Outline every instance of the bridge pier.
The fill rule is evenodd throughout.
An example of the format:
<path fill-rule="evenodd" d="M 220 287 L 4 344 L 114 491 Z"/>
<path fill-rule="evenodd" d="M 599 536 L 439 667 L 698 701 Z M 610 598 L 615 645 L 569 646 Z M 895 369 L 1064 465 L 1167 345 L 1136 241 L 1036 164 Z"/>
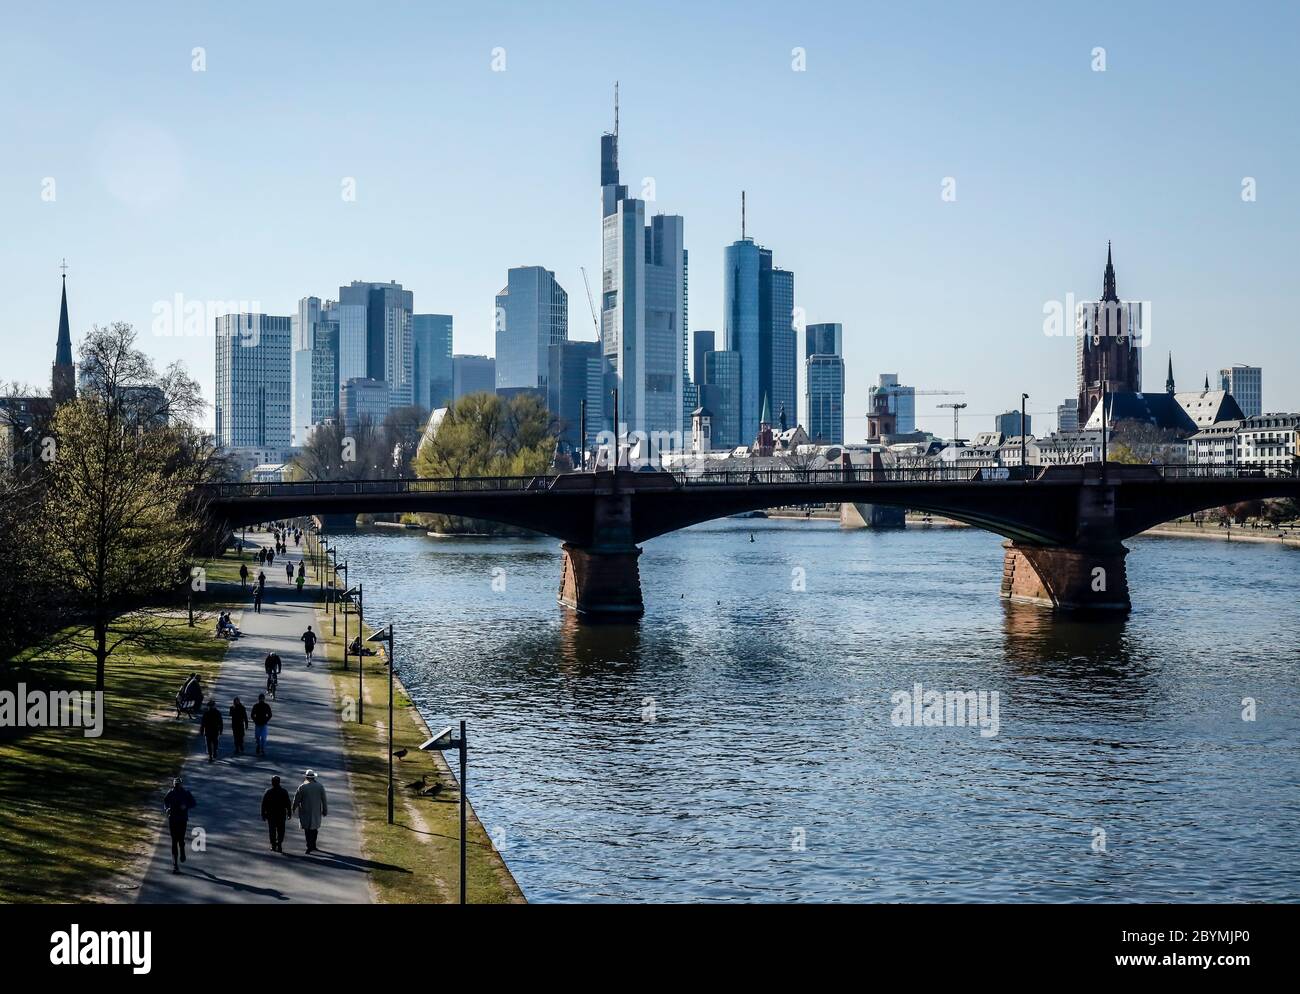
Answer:
<path fill-rule="evenodd" d="M 563 543 L 563 569 L 558 598 L 560 603 L 581 615 L 597 619 L 628 620 L 640 617 L 644 612 L 639 574 L 638 559 L 642 551 L 634 546 L 618 549 L 587 549 Z"/>
<path fill-rule="evenodd" d="M 1080 546 L 1036 546 L 1008 541 L 1003 542 L 1005 548 L 1001 596 L 1015 602 L 1028 603 L 1069 611 L 1127 612 L 1131 609 L 1125 563 L 1128 551 L 1120 542 Z"/>

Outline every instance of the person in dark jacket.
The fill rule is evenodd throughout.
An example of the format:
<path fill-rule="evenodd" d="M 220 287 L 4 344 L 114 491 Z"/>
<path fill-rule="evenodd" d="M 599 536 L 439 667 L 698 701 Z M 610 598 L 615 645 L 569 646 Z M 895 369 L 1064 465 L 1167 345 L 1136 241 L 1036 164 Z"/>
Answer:
<path fill-rule="evenodd" d="M 257 703 L 252 707 L 251 714 L 255 729 L 255 737 L 256 753 L 264 756 L 266 747 L 268 724 L 272 716 L 272 710 L 265 700 L 265 694 L 259 694 Z"/>
<path fill-rule="evenodd" d="M 184 787 L 181 777 L 175 777 L 171 788 L 163 798 L 164 809 L 167 815 L 171 844 L 171 852 L 173 860 L 173 873 L 179 873 L 179 862 L 185 862 L 186 837 L 189 811 L 196 806 L 195 797 Z"/>
<path fill-rule="evenodd" d="M 208 762 L 214 762 L 217 756 L 219 738 L 224 728 L 224 723 L 221 715 L 216 706 L 215 700 L 210 700 L 201 718 L 200 728 L 206 740 L 208 753 Z"/>
<path fill-rule="evenodd" d="M 241 589 L 246 589 L 248 581 L 249 572 L 246 564 L 241 564 L 240 569 Z"/>
<path fill-rule="evenodd" d="M 280 776 L 272 776 L 271 787 L 264 793 L 261 804 L 261 818 L 267 822 L 272 851 L 283 852 L 283 844 L 285 833 L 286 821 L 291 809 L 291 799 L 286 789 L 281 786 Z"/>
<path fill-rule="evenodd" d="M 245 732 L 248 722 L 248 716 L 247 711 L 239 698 L 235 697 L 229 710 L 235 754 L 239 755 L 244 753 L 244 740 Z"/>

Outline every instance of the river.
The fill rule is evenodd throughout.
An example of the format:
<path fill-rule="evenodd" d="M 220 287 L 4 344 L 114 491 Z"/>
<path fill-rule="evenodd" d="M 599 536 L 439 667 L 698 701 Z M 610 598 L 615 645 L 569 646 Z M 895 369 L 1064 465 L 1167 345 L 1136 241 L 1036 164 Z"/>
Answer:
<path fill-rule="evenodd" d="M 398 669 L 430 725 L 468 720 L 472 802 L 531 901 L 1297 901 L 1300 895 L 1300 549 L 1194 539 L 1141 538 L 1128 542 L 1133 612 L 1125 621 L 1084 623 L 1000 601 L 1001 539 L 973 529 L 841 531 L 834 522 L 727 519 L 648 542 L 640 563 L 647 612 L 638 626 L 581 625 L 555 602 L 561 567 L 558 543 L 549 539 L 439 539 L 381 528 L 337 537 L 353 583 L 364 581 L 367 621 L 396 624 Z M 998 727 L 905 727 L 892 694 L 923 690 L 998 692 Z"/>

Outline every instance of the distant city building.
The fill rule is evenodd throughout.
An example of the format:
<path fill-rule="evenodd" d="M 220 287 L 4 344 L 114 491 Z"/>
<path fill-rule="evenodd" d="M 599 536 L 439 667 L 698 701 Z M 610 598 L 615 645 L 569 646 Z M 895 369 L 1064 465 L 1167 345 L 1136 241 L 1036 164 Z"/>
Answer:
<path fill-rule="evenodd" d="M 600 342 L 567 341 L 551 345 L 548 351 L 547 391 L 546 400 L 547 408 L 559 422 L 560 440 L 571 449 L 593 448 L 597 437 L 604 425 L 604 364 Z M 585 440 L 579 437 L 585 401 Z"/>
<path fill-rule="evenodd" d="M 429 411 L 445 407 L 450 403 L 453 393 L 453 319 L 451 315 L 437 314 L 415 314 L 412 319 L 413 329 L 413 365 L 414 403 Z"/>
<path fill-rule="evenodd" d="M 291 416 L 291 370 L 292 322 L 290 317 L 241 313 L 218 316 L 216 320 L 215 434 L 218 446 L 226 449 L 267 448 L 288 448 L 292 443 Z"/>
<path fill-rule="evenodd" d="M 390 403 L 394 408 L 414 403 L 414 348 L 412 330 L 413 294 L 395 282 L 377 283 L 355 281 L 339 291 L 339 304 L 365 308 L 365 378 L 387 381 L 390 391 Z"/>
<path fill-rule="evenodd" d="M 1263 470 L 1267 472 L 1295 473 L 1300 467 L 1300 414 L 1267 414 L 1223 421 L 1203 428 L 1188 439 L 1188 462 L 1199 465 L 1240 467 Z"/>
<path fill-rule="evenodd" d="M 606 365 L 606 390 L 618 390 L 618 412 L 608 411 L 610 418 L 617 416 L 628 432 L 681 432 L 687 320 L 687 256 L 684 245 L 684 219 L 676 215 L 655 215 L 647 222 L 645 201 L 628 197 L 627 187 L 619 182 L 617 108 L 615 130 L 601 137 L 602 233 L 602 270 L 600 306 L 601 342 Z"/>
<path fill-rule="evenodd" d="M 340 411 L 344 430 L 349 434 L 356 432 L 364 419 L 374 425 L 382 425 L 391 407 L 391 387 L 387 381 L 367 378 L 353 378 L 343 383 L 340 393 Z"/>
<path fill-rule="evenodd" d="M 994 430 L 1006 436 L 1018 436 L 1022 434 L 1021 427 L 1021 419 L 1022 415 L 1019 410 L 1013 410 L 996 416 Z M 1024 434 L 1032 434 L 1032 417 L 1026 414 L 1024 420 Z"/>
<path fill-rule="evenodd" d="M 698 385 L 705 383 L 704 372 L 704 355 L 715 350 L 715 334 L 713 330 L 702 330 L 693 331 L 693 349 L 692 353 L 693 375 L 693 382 Z"/>
<path fill-rule="evenodd" d="M 495 296 L 496 322 L 495 349 L 497 388 L 525 387 L 545 390 L 550 347 L 566 341 L 568 336 L 568 295 L 555 279 L 554 273 L 539 266 L 513 267 L 508 272 L 507 285 Z"/>
<path fill-rule="evenodd" d="M 714 447 L 733 448 L 748 444 L 749 440 L 741 440 L 740 400 L 741 390 L 741 358 L 738 353 L 728 350 L 706 352 L 704 374 L 705 382 L 700 389 L 699 405 L 711 413 L 711 440 Z"/>
<path fill-rule="evenodd" d="M 453 355 L 453 376 L 452 397 L 453 401 L 468 394 L 481 392 L 494 393 L 496 381 L 495 359 L 489 356 L 475 355 Z"/>
<path fill-rule="evenodd" d="M 1115 272 L 1109 244 L 1101 301 L 1080 303 L 1076 311 L 1076 365 L 1079 420 L 1087 423 L 1104 393 L 1142 393 L 1141 352 L 1148 318 L 1141 302 L 1123 302 L 1118 297 Z"/>
<path fill-rule="evenodd" d="M 778 417 L 782 411 L 791 423 L 797 418 L 797 343 L 793 320 L 794 296 L 794 273 L 773 267 L 772 250 L 758 246 L 751 238 L 743 237 L 724 249 L 724 338 L 726 349 L 740 355 L 740 436 L 746 442 L 756 437 L 763 398 L 768 398 L 771 409 Z"/>
<path fill-rule="evenodd" d="M 339 336 L 338 323 L 323 306 L 319 297 L 305 297 L 300 300 L 297 313 L 291 318 L 293 347 L 291 372 L 292 420 L 292 440 L 295 445 L 305 444 L 311 428 L 328 418 L 337 417 L 339 398 Z"/>
<path fill-rule="evenodd" d="M 1057 409 L 1057 432 L 1076 432 L 1079 427 L 1079 421 L 1078 398 L 1067 398 Z"/>
<path fill-rule="evenodd" d="M 1235 364 L 1219 371 L 1220 388 L 1231 394 L 1246 417 L 1255 417 L 1263 414 L 1262 395 L 1262 367 L 1239 364 Z"/>
<path fill-rule="evenodd" d="M 809 324 L 805 330 L 806 369 L 805 373 L 807 433 L 814 444 L 841 444 L 844 440 L 844 408 L 845 368 L 842 353 L 842 325 L 838 323 Z"/>
<path fill-rule="evenodd" d="M 915 387 L 900 385 L 898 373 L 879 374 L 878 385 L 869 388 L 868 395 L 869 422 L 875 417 L 893 430 L 873 432 L 869 427 L 869 437 L 880 435 L 909 434 L 915 431 Z"/>

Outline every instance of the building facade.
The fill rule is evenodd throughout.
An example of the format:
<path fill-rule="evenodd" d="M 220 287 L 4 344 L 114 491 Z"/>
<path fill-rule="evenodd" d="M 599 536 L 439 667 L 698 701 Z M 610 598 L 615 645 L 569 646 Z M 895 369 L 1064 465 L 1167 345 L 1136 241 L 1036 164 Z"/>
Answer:
<path fill-rule="evenodd" d="M 683 218 L 676 215 L 654 215 L 647 224 L 645 201 L 627 196 L 627 187 L 619 183 L 617 123 L 614 133 L 601 136 L 602 225 L 602 263 L 600 323 L 607 392 L 618 391 L 618 411 L 608 410 L 607 415 L 620 421 L 619 432 L 681 433 L 683 411 L 683 376 L 687 328 L 686 297 L 687 262 Z"/>
<path fill-rule="evenodd" d="M 600 342 L 567 341 L 551 345 L 548 351 L 547 408 L 559 423 L 560 441 L 568 448 L 576 450 L 593 448 L 604 423 L 604 364 Z M 579 437 L 584 427 L 586 437 Z"/>
<path fill-rule="evenodd" d="M 1012 410 L 996 416 L 994 430 L 1006 436 L 1018 436 L 1022 434 L 1021 427 L 1022 413 L 1018 410 Z M 1032 434 L 1032 416 L 1025 414 L 1024 419 L 1024 435 Z"/>
<path fill-rule="evenodd" d="M 494 393 L 496 388 L 495 358 L 479 355 L 453 355 L 453 372 L 452 397 L 453 401 L 469 394 L 483 392 Z"/>
<path fill-rule="evenodd" d="M 391 405 L 396 408 L 414 403 L 414 347 L 412 334 L 413 294 L 394 281 L 387 283 L 372 283 L 355 281 L 346 287 L 340 287 L 338 303 L 365 308 L 365 378 L 383 380 L 389 384 Z"/>
<path fill-rule="evenodd" d="M 364 420 L 376 426 L 383 423 L 391 407 L 391 388 L 387 381 L 367 378 L 351 378 L 342 385 L 340 393 L 340 413 L 344 430 L 349 434 L 356 432 Z"/>
<path fill-rule="evenodd" d="M 565 342 L 568 335 L 568 297 L 551 272 L 539 266 L 514 267 L 508 271 L 507 284 L 495 297 L 495 349 L 497 388 L 525 387 L 546 390 L 550 347 Z"/>
<path fill-rule="evenodd" d="M 741 392 L 741 356 L 736 352 L 729 350 L 716 350 L 705 354 L 704 384 L 700 388 L 699 406 L 707 410 L 711 416 L 711 440 L 714 447 L 731 448 L 749 444 L 752 439 L 744 439 L 741 434 L 740 402 Z"/>
<path fill-rule="evenodd" d="M 844 404 L 845 370 L 842 352 L 842 325 L 838 323 L 809 324 L 805 330 L 806 396 L 805 410 L 808 436 L 814 444 L 842 444 L 844 440 Z"/>
<path fill-rule="evenodd" d="M 1230 394 L 1247 417 L 1255 417 L 1263 414 L 1262 395 L 1262 367 L 1236 364 L 1219 371 L 1220 388 Z"/>
<path fill-rule="evenodd" d="M 1057 409 L 1057 432 L 1073 432 L 1079 430 L 1079 421 L 1078 398 L 1067 398 Z"/>
<path fill-rule="evenodd" d="M 215 321 L 216 372 L 215 399 L 216 441 L 222 449 L 284 449 L 292 445 L 292 319 L 288 316 L 241 313 L 218 316 Z"/>
<path fill-rule="evenodd" d="M 740 355 L 740 435 L 750 441 L 757 432 L 764 397 L 768 399 L 772 412 L 779 418 L 782 412 L 789 423 L 797 419 L 797 339 L 793 324 L 794 306 L 794 273 L 774 267 L 771 250 L 757 245 L 751 238 L 742 238 L 724 249 L 724 320 L 723 337 L 726 349 Z"/>
<path fill-rule="evenodd" d="M 1149 315 L 1143 302 L 1123 302 L 1118 298 L 1116 276 L 1109 244 L 1101 301 L 1079 303 L 1076 313 L 1076 366 L 1079 422 L 1086 424 L 1104 393 L 1138 393 L 1142 392 L 1141 349 L 1145 342 Z"/>
<path fill-rule="evenodd" d="M 453 394 L 452 358 L 453 354 L 453 319 L 451 315 L 437 314 L 415 314 L 412 318 L 414 403 L 430 412 L 449 405 Z"/>

